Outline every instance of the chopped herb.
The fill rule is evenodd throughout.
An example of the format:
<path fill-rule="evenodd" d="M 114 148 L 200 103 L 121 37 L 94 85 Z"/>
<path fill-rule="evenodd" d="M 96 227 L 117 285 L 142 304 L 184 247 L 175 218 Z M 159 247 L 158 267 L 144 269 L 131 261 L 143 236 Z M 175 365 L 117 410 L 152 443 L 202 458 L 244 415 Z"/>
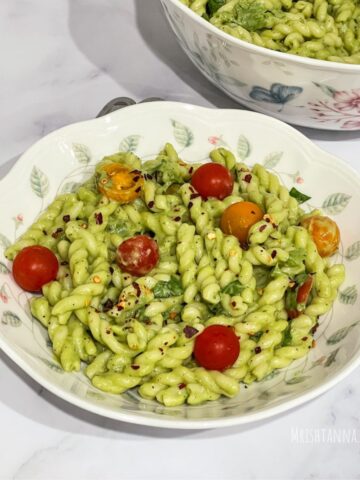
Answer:
<path fill-rule="evenodd" d="M 237 280 L 235 280 L 222 289 L 222 292 L 228 294 L 232 296 L 241 294 L 245 287 Z"/>
<path fill-rule="evenodd" d="M 226 0 L 209 0 L 207 3 L 207 13 L 209 16 L 210 17 L 214 15 L 226 2 Z"/>
<path fill-rule="evenodd" d="M 154 293 L 155 298 L 169 298 L 169 297 L 182 295 L 183 291 L 180 280 L 177 276 L 172 276 L 169 281 L 159 281 L 155 286 L 153 290 L 153 295 Z"/>
<path fill-rule="evenodd" d="M 282 332 L 283 336 L 281 344 L 281 346 L 287 346 L 291 345 L 292 340 L 291 331 L 291 324 L 289 323 L 286 329 Z"/>
<path fill-rule="evenodd" d="M 298 201 L 299 204 L 301 204 L 311 199 L 311 197 L 304 194 L 299 191 L 295 188 L 294 187 L 290 190 L 289 194 Z"/>

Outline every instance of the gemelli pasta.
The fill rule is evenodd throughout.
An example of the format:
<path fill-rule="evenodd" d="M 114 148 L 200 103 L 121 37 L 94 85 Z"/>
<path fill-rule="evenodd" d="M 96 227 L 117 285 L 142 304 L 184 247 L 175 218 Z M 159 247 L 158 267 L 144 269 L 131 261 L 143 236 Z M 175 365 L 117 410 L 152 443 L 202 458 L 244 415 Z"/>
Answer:
<path fill-rule="evenodd" d="M 289 192 L 280 182 L 277 176 L 258 164 L 251 168 L 237 161 L 230 151 L 221 148 L 210 152 L 210 163 L 203 165 L 184 163 L 171 145 L 167 144 L 155 159 L 144 163 L 133 153 L 119 153 L 105 158 L 96 166 L 94 175 L 75 192 L 58 196 L 23 235 L 6 252 L 7 258 L 15 262 L 28 248 L 45 247 L 55 254 L 59 265 L 56 277 L 42 286 L 42 294 L 31 299 L 31 313 L 47 330 L 55 354 L 65 371 L 82 370 L 96 388 L 116 395 L 136 387 L 142 397 L 171 407 L 186 403 L 191 405 L 237 395 L 241 383 L 250 384 L 306 355 L 314 345 L 313 337 L 320 317 L 331 309 L 344 275 L 343 265 L 329 265 L 327 257 L 321 255 L 321 246 L 316 236 L 316 221 L 328 222 L 336 237 L 338 230 L 336 224 L 316 211 L 306 214 L 299 206 L 300 192 Z M 217 360 L 215 352 L 206 359 L 199 340 L 204 344 L 205 334 L 215 333 L 214 344 L 226 334 L 233 343 L 231 357 Z M 230 180 L 230 189 L 223 195 L 223 182 L 217 183 L 212 171 Z M 190 7 L 204 14 L 207 2 L 194 1 Z M 201 183 L 196 183 L 194 173 L 201 170 Z M 233 8 L 237 2 L 227 2 L 226 6 Z M 210 194 L 220 188 L 216 198 Z M 331 249 L 336 251 L 338 237 Z"/>
<path fill-rule="evenodd" d="M 353 64 L 360 64 L 360 4 L 355 0 L 246 0 L 179 0 L 198 14 L 223 31 L 235 37 L 253 44 L 278 51 L 323 60 Z"/>

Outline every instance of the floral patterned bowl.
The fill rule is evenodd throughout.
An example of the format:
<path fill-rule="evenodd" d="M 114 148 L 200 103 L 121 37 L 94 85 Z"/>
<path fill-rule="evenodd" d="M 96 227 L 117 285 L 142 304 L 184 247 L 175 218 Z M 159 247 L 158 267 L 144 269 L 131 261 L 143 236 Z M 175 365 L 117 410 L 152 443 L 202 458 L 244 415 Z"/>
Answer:
<path fill-rule="evenodd" d="M 320 129 L 343 130 L 360 130 L 360 65 L 349 65 L 301 57 L 274 51 L 245 42 L 223 32 L 200 17 L 178 0 L 161 0 L 167 18 L 181 46 L 198 69 L 214 84 L 235 100 L 251 109 L 273 116 L 290 123 Z"/>
<path fill-rule="evenodd" d="M 247 423 L 271 416 L 299 405 L 322 393 L 338 382 L 360 364 L 360 329 L 358 297 L 360 282 L 360 224 L 356 221 L 360 199 L 360 182 L 358 174 L 337 159 L 321 150 L 291 127 L 268 116 L 239 110 L 212 110 L 179 103 L 156 102 L 132 106 L 98 119 L 66 127 L 45 137 L 26 152 L 13 169 L 0 183 L 0 346 L 18 365 L 43 386 L 62 398 L 80 407 L 110 418 L 146 425 L 177 428 L 208 428 Z M 92 173 L 94 164 L 104 156 L 118 150 L 135 152 L 143 158 L 151 158 L 168 141 L 173 142 L 185 161 L 204 161 L 214 146 L 224 146 L 232 150 L 239 159 L 250 164 L 258 162 L 277 173 L 288 187 L 301 184 L 301 190 L 311 196 L 309 208 L 320 207 L 335 218 L 341 229 L 342 245 L 334 261 L 345 263 L 346 278 L 334 307 L 327 315 L 323 316 L 317 334 L 317 345 L 306 358 L 291 364 L 288 368 L 274 372 L 261 382 L 242 389 L 237 397 L 191 407 L 187 406 L 167 408 L 154 402 L 141 399 L 134 390 L 120 396 L 102 393 L 93 387 L 82 372 L 72 374 L 63 372 L 53 355 L 46 331 L 30 314 L 28 304 L 29 294 L 17 287 L 11 275 L 11 265 L 4 257 L 3 250 L 31 224 L 34 219 L 58 193 L 71 191 L 86 177 Z"/>

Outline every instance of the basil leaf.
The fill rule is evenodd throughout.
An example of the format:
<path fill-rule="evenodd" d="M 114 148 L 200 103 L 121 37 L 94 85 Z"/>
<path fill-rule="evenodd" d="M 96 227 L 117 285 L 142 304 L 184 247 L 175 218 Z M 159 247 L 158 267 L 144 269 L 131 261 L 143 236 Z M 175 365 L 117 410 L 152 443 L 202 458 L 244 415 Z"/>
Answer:
<path fill-rule="evenodd" d="M 267 267 L 255 266 L 253 269 L 254 276 L 256 281 L 256 287 L 259 288 L 263 288 L 270 282 L 272 275 L 273 271 Z M 278 272 L 281 273 L 283 272 Z"/>
<path fill-rule="evenodd" d="M 221 303 L 217 303 L 219 304 L 212 305 L 208 305 L 208 308 L 212 316 L 216 316 L 221 315 L 226 313 Z"/>
<path fill-rule="evenodd" d="M 245 287 L 237 280 L 235 280 L 222 289 L 222 292 L 230 295 L 231 296 L 238 295 L 243 291 Z"/>
<path fill-rule="evenodd" d="M 214 15 L 224 4 L 225 6 L 226 0 L 209 0 L 207 4 L 207 12 L 210 17 Z"/>
<path fill-rule="evenodd" d="M 298 201 L 299 204 L 301 204 L 311 199 L 311 197 L 304 194 L 299 191 L 295 188 L 294 187 L 290 190 L 289 194 Z"/>
<path fill-rule="evenodd" d="M 282 332 L 283 336 L 281 344 L 281 346 L 286 346 L 291 345 L 292 340 L 291 331 L 291 324 L 289 323 L 286 329 Z"/>
<path fill-rule="evenodd" d="M 292 277 L 305 271 L 306 250 L 302 248 L 296 248 L 289 252 L 289 257 L 287 261 L 279 264 L 279 270 L 284 273 Z"/>
<path fill-rule="evenodd" d="M 285 299 L 285 309 L 288 311 L 297 310 L 298 305 L 297 302 L 297 293 L 298 289 L 296 288 L 292 289 L 288 289 L 286 292 Z"/>
<path fill-rule="evenodd" d="M 153 295 L 154 293 L 155 298 L 168 298 L 173 296 L 177 296 L 182 295 L 183 291 L 180 280 L 177 276 L 172 276 L 169 281 L 159 281 L 155 286 L 153 290 Z"/>

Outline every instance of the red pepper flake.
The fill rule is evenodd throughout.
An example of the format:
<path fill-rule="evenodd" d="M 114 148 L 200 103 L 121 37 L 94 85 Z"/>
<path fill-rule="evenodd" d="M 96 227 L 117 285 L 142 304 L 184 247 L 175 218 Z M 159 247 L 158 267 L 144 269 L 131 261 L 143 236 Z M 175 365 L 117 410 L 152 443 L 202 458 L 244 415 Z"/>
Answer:
<path fill-rule="evenodd" d="M 186 384 L 184 383 L 180 383 L 178 386 L 178 387 L 180 390 L 185 388 L 186 386 Z"/>
<path fill-rule="evenodd" d="M 141 187 L 139 187 L 135 189 L 135 192 L 138 193 L 141 191 Z"/>
<path fill-rule="evenodd" d="M 121 311 L 125 308 L 121 305 L 119 304 L 118 303 L 117 308 L 118 311 Z"/>
<path fill-rule="evenodd" d="M 194 193 L 190 195 L 190 199 L 192 200 L 197 198 L 201 196 L 197 193 Z"/>
<path fill-rule="evenodd" d="M 46 237 L 47 233 L 45 230 L 42 230 L 42 232 Z"/>
<path fill-rule="evenodd" d="M 309 338 L 306 336 L 302 338 L 302 341 L 305 341 Z"/>
<path fill-rule="evenodd" d="M 250 249 L 248 248 L 250 248 L 248 243 L 246 242 L 240 242 L 240 247 L 241 245 L 242 250 L 246 251 Z"/>
<path fill-rule="evenodd" d="M 312 328 L 311 331 L 312 334 L 315 334 L 317 330 L 319 325 L 318 324 L 317 322 Z"/>
<path fill-rule="evenodd" d="M 259 354 L 262 350 L 260 346 L 256 346 L 254 350 L 255 354 Z"/>
<path fill-rule="evenodd" d="M 141 289 L 138 283 L 134 282 L 133 281 L 132 285 L 136 292 L 136 296 L 139 297 L 140 297 L 141 293 Z"/>
<path fill-rule="evenodd" d="M 141 171 L 140 171 L 136 169 L 133 170 L 129 173 L 141 175 Z"/>
<path fill-rule="evenodd" d="M 265 333 L 269 333 L 269 332 L 268 328 L 265 332 Z"/>
<path fill-rule="evenodd" d="M 63 216 L 63 220 L 66 224 L 67 223 L 70 221 L 70 215 L 65 215 Z"/>
<path fill-rule="evenodd" d="M 142 177 L 138 175 L 133 178 L 133 182 L 136 182 Z"/>
<path fill-rule="evenodd" d="M 153 176 L 150 174 L 145 174 L 145 178 L 151 180 L 153 179 Z"/>
<path fill-rule="evenodd" d="M 148 208 L 150 208 L 150 209 L 154 207 L 154 201 L 150 201 L 148 204 Z"/>
<path fill-rule="evenodd" d="M 250 183 L 252 178 L 252 175 L 251 174 L 247 174 L 246 176 L 245 174 L 244 180 L 245 182 Z"/>
<path fill-rule="evenodd" d="M 275 250 L 274 249 L 271 253 L 271 258 L 274 259 L 277 255 L 277 251 Z"/>
<path fill-rule="evenodd" d="M 159 350 L 162 354 L 164 352 L 163 348 L 160 347 Z"/>
<path fill-rule="evenodd" d="M 259 231 L 262 232 L 266 229 L 267 226 L 266 225 L 262 225 L 259 227 Z"/>
<path fill-rule="evenodd" d="M 271 218 L 267 217 L 263 219 L 268 223 L 270 223 L 270 219 Z"/>
<path fill-rule="evenodd" d="M 63 230 L 62 228 L 57 228 L 52 234 L 51 236 L 56 239 L 62 234 Z"/>
<path fill-rule="evenodd" d="M 231 303 L 232 307 L 234 307 L 235 309 L 236 305 L 236 301 L 232 301 Z"/>
<path fill-rule="evenodd" d="M 188 205 L 189 208 L 192 208 L 193 204 L 194 203 L 190 201 Z"/>
<path fill-rule="evenodd" d="M 103 312 L 106 312 L 112 309 L 114 305 L 113 301 L 111 299 L 107 299 L 105 303 L 103 305 Z"/>
<path fill-rule="evenodd" d="M 68 262 L 67 261 L 63 261 L 62 260 L 61 265 L 64 266 L 68 265 Z"/>
<path fill-rule="evenodd" d="M 101 212 L 97 213 L 97 211 L 94 215 L 96 224 L 99 225 L 101 225 L 103 222 L 103 216 Z"/>
<path fill-rule="evenodd" d="M 138 365 L 137 365 L 133 364 L 135 365 L 131 365 L 131 367 L 133 370 L 137 370 L 141 367 Z"/>
<path fill-rule="evenodd" d="M 193 167 L 190 167 L 189 170 L 189 174 L 192 174 L 193 172 Z"/>
<path fill-rule="evenodd" d="M 109 268 L 110 275 L 111 274 L 115 273 L 114 272 L 114 269 L 111 265 Z"/>
<path fill-rule="evenodd" d="M 106 329 L 106 334 L 110 335 L 111 333 L 111 329 Z"/>
<path fill-rule="evenodd" d="M 182 217 L 178 216 L 174 218 L 174 221 L 178 222 L 179 220 L 180 222 L 181 218 Z"/>
<path fill-rule="evenodd" d="M 184 327 L 183 331 L 186 338 L 191 338 L 198 333 L 198 330 L 195 328 L 191 326 L 188 325 Z"/>

